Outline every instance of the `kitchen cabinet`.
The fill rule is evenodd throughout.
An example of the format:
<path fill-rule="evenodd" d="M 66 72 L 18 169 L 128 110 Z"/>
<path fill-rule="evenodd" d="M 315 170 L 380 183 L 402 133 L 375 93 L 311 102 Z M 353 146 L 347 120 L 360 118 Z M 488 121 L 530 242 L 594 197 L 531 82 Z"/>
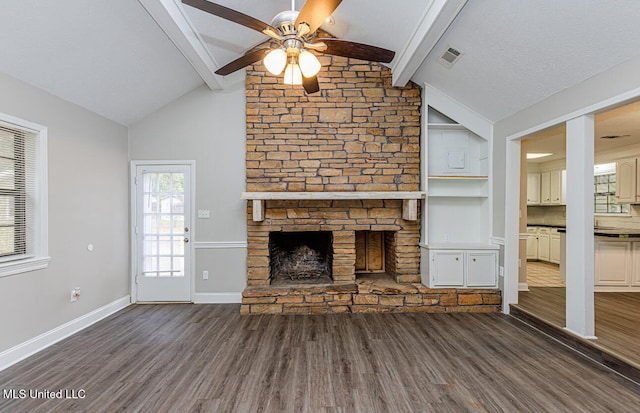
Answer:
<path fill-rule="evenodd" d="M 629 286 L 631 278 L 632 268 L 632 243 L 627 241 L 612 241 L 596 239 L 595 244 L 595 265 L 594 270 L 595 286 L 605 286 L 612 287 Z"/>
<path fill-rule="evenodd" d="M 536 205 L 540 204 L 540 173 L 527 173 L 527 205 Z"/>
<path fill-rule="evenodd" d="M 526 255 L 527 260 L 538 260 L 538 246 L 537 227 L 527 227 L 527 232 L 526 251 L 527 257 Z"/>
<path fill-rule="evenodd" d="M 619 160 L 616 164 L 616 203 L 637 203 L 640 197 L 640 191 L 638 187 L 639 182 L 638 177 L 637 158 Z"/>
<path fill-rule="evenodd" d="M 430 287 L 482 287 L 493 288 L 497 287 L 498 251 L 489 249 L 479 250 L 455 250 L 451 249 L 435 250 L 431 249 L 429 253 L 429 261 L 427 269 L 430 281 Z"/>
<path fill-rule="evenodd" d="M 538 259 L 544 261 L 550 261 L 550 232 L 549 228 L 539 228 L 538 233 Z"/>
<path fill-rule="evenodd" d="M 560 264 L 560 236 L 557 232 L 557 230 L 553 231 L 550 235 L 549 252 L 549 261 L 556 264 Z"/>
<path fill-rule="evenodd" d="M 561 205 L 566 204 L 566 170 L 553 170 L 555 171 L 542 172 L 540 175 L 540 203 L 543 205 Z"/>

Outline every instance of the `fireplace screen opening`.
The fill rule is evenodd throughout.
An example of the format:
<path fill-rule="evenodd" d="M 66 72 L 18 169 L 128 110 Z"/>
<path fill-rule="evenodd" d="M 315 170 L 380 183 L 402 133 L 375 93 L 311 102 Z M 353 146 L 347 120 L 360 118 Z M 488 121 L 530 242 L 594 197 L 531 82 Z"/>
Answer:
<path fill-rule="evenodd" d="M 275 284 L 291 282 L 318 283 L 332 283 L 332 264 L 333 258 L 332 233 L 325 231 L 317 231 L 315 232 L 270 232 L 269 237 L 270 271 L 271 283 Z"/>

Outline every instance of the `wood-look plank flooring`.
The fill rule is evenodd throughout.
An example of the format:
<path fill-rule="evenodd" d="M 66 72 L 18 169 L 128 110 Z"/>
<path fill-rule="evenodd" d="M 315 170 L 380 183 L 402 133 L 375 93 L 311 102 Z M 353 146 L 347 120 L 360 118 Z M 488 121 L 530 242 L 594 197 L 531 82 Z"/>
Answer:
<path fill-rule="evenodd" d="M 592 342 L 604 350 L 608 350 L 613 354 L 618 355 L 640 367 L 640 293 L 632 292 L 611 293 L 607 292 L 595 292 L 595 332 L 597 339 Z M 565 327 L 565 310 L 566 288 L 540 287 L 535 287 L 526 292 L 520 292 L 518 306 L 557 327 Z"/>
<path fill-rule="evenodd" d="M 74 400 L 0 399 L 1 412 L 220 412 L 606 412 L 636 412 L 640 402 L 640 387 L 605 368 L 562 346 L 512 317 L 500 314 L 343 314 L 308 316 L 257 315 L 240 317 L 238 305 L 134 305 L 1 372 L 0 389 L 83 390 L 87 397 Z"/>

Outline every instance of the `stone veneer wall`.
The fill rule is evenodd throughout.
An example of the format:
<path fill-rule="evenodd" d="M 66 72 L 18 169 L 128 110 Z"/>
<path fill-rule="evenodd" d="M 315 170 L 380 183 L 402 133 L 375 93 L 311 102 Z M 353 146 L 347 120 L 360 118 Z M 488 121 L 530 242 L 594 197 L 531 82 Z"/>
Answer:
<path fill-rule="evenodd" d="M 250 202 L 247 214 L 248 246 L 247 273 L 249 286 L 269 285 L 270 281 L 269 276 L 269 250 L 268 245 L 269 231 L 333 231 L 333 279 L 335 283 L 353 283 L 355 279 L 356 250 L 355 245 L 355 231 L 395 231 L 395 253 L 393 257 L 394 263 L 386 267 L 395 269 L 392 275 L 397 282 L 415 283 L 420 281 L 419 260 L 420 221 L 406 221 L 402 219 L 402 200 L 342 200 L 326 201 L 311 200 L 307 201 L 267 201 L 264 221 L 258 222 L 252 221 L 252 207 Z"/>
<path fill-rule="evenodd" d="M 323 68 L 318 75 L 321 92 L 307 96 L 301 86 L 283 85 L 281 76 L 270 75 L 260 62 L 248 68 L 246 77 L 247 191 L 419 191 L 421 89 L 411 82 L 404 88 L 391 88 L 391 71 L 380 64 L 339 57 L 319 56 Z"/>

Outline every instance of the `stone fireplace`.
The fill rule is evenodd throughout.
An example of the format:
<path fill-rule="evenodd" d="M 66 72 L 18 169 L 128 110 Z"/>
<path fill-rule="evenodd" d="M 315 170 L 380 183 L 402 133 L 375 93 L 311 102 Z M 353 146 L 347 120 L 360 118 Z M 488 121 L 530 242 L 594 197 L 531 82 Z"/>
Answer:
<path fill-rule="evenodd" d="M 334 56 L 319 56 L 323 68 L 318 76 L 321 92 L 307 96 L 302 87 L 283 85 L 280 78 L 267 74 L 260 62 L 247 68 L 246 87 L 246 191 L 242 197 L 247 200 L 247 288 L 243 293 L 242 314 L 386 311 L 442 311 L 462 305 L 487 311 L 496 311 L 500 303 L 491 292 L 426 289 L 420 282 L 420 217 L 418 212 L 424 195 L 420 190 L 421 89 L 412 82 L 401 88 L 391 87 L 391 71 L 382 65 Z M 473 298 L 460 300 L 458 295 Z"/>

